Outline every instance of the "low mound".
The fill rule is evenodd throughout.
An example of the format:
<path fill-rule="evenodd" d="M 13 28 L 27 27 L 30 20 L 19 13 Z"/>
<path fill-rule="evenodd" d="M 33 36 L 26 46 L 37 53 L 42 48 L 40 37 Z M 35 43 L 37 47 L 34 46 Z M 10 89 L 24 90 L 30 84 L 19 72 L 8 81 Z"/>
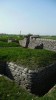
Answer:
<path fill-rule="evenodd" d="M 45 50 L 39 50 L 41 49 L 35 50 L 23 48 L 17 47 L 19 48 L 11 47 L 13 48 L 9 47 L 11 48 L 0 48 L 0 60 L 11 61 L 15 62 L 20 65 L 24 65 L 22 66 L 27 67 L 31 69 L 36 69 L 47 66 L 55 62 L 56 62 L 56 52 Z"/>

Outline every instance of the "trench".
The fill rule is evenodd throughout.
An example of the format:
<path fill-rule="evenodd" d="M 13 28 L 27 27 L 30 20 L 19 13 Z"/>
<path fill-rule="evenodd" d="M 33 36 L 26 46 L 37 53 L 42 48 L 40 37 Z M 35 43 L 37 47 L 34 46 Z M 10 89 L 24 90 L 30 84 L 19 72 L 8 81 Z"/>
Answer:
<path fill-rule="evenodd" d="M 30 81 L 30 88 L 29 88 L 31 93 L 36 95 L 41 96 L 45 95 L 56 83 L 56 63 L 48 67 L 43 70 L 39 71 L 38 73 L 36 72 L 31 73 L 30 76 L 31 76 Z M 13 80 L 15 80 L 12 74 L 10 69 L 9 69 L 6 61 L 0 61 L 0 74 L 4 75 Z"/>
<path fill-rule="evenodd" d="M 51 67 L 49 69 L 47 68 L 39 72 L 39 73 L 34 73 L 32 74 L 31 82 L 32 84 L 31 84 L 31 93 L 32 93 L 39 96 L 42 96 L 49 92 L 48 91 L 56 84 L 56 66 L 53 66 L 53 68 Z M 54 69 L 53 68 L 54 68 Z"/>
<path fill-rule="evenodd" d="M 6 76 L 12 80 L 14 80 L 14 78 L 9 68 L 8 67 L 7 62 L 2 60 L 0 62 L 0 74 L 4 75 L 5 76 Z"/>

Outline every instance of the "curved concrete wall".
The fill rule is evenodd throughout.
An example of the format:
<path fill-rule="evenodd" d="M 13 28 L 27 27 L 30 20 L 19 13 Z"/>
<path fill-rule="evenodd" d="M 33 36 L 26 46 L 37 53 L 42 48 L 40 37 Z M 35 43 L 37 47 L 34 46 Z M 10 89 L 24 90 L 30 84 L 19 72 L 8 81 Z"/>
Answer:
<path fill-rule="evenodd" d="M 46 39 L 39 39 L 41 38 L 33 39 L 35 38 L 32 39 L 31 37 L 28 45 L 28 48 L 36 49 L 34 48 L 38 46 L 41 44 L 43 44 L 43 48 L 49 50 L 56 51 L 56 40 Z M 21 46 L 25 47 L 26 45 L 26 37 L 24 40 L 20 40 L 19 42 Z"/>
<path fill-rule="evenodd" d="M 31 38 L 30 42 L 28 46 L 29 48 L 33 48 L 33 49 L 39 44 L 43 43 L 43 47 L 44 49 L 56 51 L 56 40 L 46 39 L 41 39 L 37 38 L 36 40 L 32 39 Z"/>

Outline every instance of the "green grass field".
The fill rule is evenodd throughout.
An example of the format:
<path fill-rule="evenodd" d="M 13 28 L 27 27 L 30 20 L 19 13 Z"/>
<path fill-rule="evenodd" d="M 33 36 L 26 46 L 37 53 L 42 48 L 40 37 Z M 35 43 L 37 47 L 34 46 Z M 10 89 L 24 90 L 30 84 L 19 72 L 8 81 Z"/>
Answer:
<path fill-rule="evenodd" d="M 49 50 L 45 50 L 41 49 L 43 50 L 40 49 L 36 50 L 38 49 L 31 50 L 33 49 L 29 49 L 18 47 L 11 47 L 13 48 L 9 47 L 10 48 L 5 47 L 7 48 L 0 48 L 0 60 L 11 61 L 13 61 L 20 65 L 24 65 L 22 66 L 27 67 L 31 69 L 38 69 L 40 67 L 44 67 L 56 61 L 56 52 L 48 51 Z"/>
<path fill-rule="evenodd" d="M 14 42 L 9 42 L 11 43 L 0 41 L 0 47 L 19 47 L 20 46 L 18 41 L 18 43 Z"/>
<path fill-rule="evenodd" d="M 10 34 L 12 35 L 8 34 L 0 34 L 0 41 L 7 42 L 9 40 L 7 39 L 11 39 L 22 40 L 24 38 L 23 35 L 14 35 Z"/>
<path fill-rule="evenodd" d="M 56 36 L 40 36 L 40 38 L 47 39 L 49 39 L 56 40 Z"/>

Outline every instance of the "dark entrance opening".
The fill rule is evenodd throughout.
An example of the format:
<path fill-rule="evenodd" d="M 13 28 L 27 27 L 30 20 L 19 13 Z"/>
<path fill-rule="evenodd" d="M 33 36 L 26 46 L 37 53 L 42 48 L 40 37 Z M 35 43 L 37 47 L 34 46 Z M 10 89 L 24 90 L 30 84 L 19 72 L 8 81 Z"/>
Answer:
<path fill-rule="evenodd" d="M 0 60 L 0 74 L 4 75 L 13 80 L 14 80 L 13 76 L 9 68 L 8 67 L 7 62 L 2 60 Z"/>

